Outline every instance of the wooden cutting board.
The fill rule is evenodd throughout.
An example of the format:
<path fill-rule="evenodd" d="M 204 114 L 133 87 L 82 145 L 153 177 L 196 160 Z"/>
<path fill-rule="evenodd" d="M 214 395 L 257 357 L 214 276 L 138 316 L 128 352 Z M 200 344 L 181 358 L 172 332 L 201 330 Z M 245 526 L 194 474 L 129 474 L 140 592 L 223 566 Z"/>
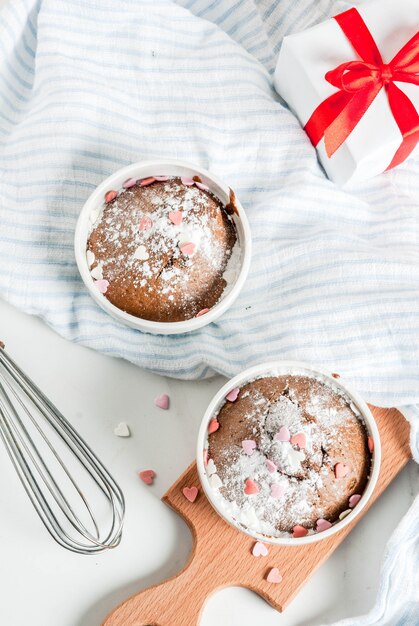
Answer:
<path fill-rule="evenodd" d="M 348 526 L 331 537 L 312 544 L 300 546 L 269 546 L 269 556 L 255 558 L 250 552 L 255 541 L 234 528 L 221 519 L 211 506 L 201 489 L 198 497 L 194 503 L 187 501 L 182 493 L 183 487 L 200 486 L 195 462 L 188 468 L 163 497 L 163 501 L 175 510 L 189 524 L 193 537 L 193 547 L 189 562 L 179 574 L 172 578 L 142 591 L 126 600 L 107 617 L 103 626 L 198 626 L 203 608 L 209 596 L 219 589 L 230 586 L 242 586 L 254 591 L 279 611 L 283 610 L 313 573 L 333 552 L 410 459 L 408 423 L 397 409 L 385 409 L 370 407 L 376 419 L 382 443 L 382 462 L 377 486 L 367 506 Z M 273 567 L 278 567 L 283 577 L 281 584 L 267 583 L 266 574 Z"/>

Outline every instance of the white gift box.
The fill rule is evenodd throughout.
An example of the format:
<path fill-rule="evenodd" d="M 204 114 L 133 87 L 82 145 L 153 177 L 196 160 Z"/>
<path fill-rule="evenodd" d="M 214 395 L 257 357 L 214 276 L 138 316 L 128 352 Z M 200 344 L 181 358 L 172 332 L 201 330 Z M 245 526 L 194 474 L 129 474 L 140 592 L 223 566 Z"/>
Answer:
<path fill-rule="evenodd" d="M 360 59 L 335 19 L 330 19 L 305 31 L 284 37 L 275 72 L 275 88 L 297 116 L 304 127 L 319 104 L 339 90 L 325 80 L 325 74 L 343 63 Z M 317 145 L 318 156 L 329 178 L 340 185 L 366 179 L 386 171 L 402 141 L 402 135 L 391 111 L 385 89 L 381 89 L 369 108 L 345 141 L 330 158 L 327 156 L 323 138 Z M 365 4 L 357 5 L 357 9 L 372 35 L 380 51 L 384 63 L 389 63 L 395 55 L 419 29 L 419 0 L 374 0 Z M 407 96 L 419 112 L 419 87 L 405 82 L 394 82 Z"/>

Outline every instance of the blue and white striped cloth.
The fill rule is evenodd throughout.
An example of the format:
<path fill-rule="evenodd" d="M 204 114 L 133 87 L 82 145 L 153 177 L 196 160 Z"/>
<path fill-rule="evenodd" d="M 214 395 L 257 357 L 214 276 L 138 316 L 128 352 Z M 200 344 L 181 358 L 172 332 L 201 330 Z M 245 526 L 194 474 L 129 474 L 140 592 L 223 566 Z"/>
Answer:
<path fill-rule="evenodd" d="M 123 357 L 155 372 L 185 379 L 203 377 L 215 370 L 229 376 L 247 366 L 276 357 L 307 360 L 343 374 L 369 401 L 384 405 L 410 405 L 413 450 L 419 460 L 419 359 L 419 157 L 414 157 L 394 171 L 343 192 L 325 178 L 312 147 L 293 115 L 280 101 L 272 86 L 272 74 L 283 35 L 303 29 L 348 6 L 325 0 L 1 0 L 0 21 L 0 295 L 24 311 L 38 315 L 65 337 L 111 355 Z M 92 302 L 79 277 L 73 255 L 73 234 L 78 213 L 86 198 L 102 179 L 129 162 L 162 156 L 188 159 L 209 169 L 233 186 L 248 212 L 254 239 L 254 255 L 249 280 L 235 305 L 219 322 L 193 334 L 176 337 L 150 336 L 118 325 Z M 344 621 L 344 625 L 418 625 L 419 518 L 417 501 L 388 546 L 377 605 L 367 617 Z"/>

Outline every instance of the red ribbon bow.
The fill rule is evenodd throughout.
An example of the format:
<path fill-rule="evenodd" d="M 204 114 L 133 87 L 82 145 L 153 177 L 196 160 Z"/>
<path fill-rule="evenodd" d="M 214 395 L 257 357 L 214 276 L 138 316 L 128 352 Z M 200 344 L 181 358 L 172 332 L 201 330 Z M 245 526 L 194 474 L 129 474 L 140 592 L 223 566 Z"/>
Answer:
<path fill-rule="evenodd" d="M 340 90 L 318 105 L 304 128 L 315 147 L 324 136 L 326 152 L 329 157 L 335 153 L 356 126 L 382 88 L 386 90 L 391 111 L 403 137 L 401 144 L 387 169 L 394 167 L 405 160 L 419 142 L 419 115 L 407 95 L 396 86 L 395 82 L 404 82 L 419 85 L 419 31 L 402 48 L 387 65 L 383 61 L 380 52 L 371 34 L 357 9 L 352 8 L 334 18 L 359 56 L 360 60 L 345 62 L 325 74 L 325 79 Z"/>

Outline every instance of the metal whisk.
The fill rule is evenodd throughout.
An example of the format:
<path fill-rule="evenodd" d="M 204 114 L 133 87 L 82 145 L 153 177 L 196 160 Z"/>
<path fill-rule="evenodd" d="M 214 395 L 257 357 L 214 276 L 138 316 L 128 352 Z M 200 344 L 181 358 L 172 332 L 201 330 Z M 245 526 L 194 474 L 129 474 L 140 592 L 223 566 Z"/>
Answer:
<path fill-rule="evenodd" d="M 125 510 L 124 497 L 118 485 L 90 448 L 64 417 L 33 382 L 27 377 L 5 351 L 4 344 L 0 342 L 0 434 L 21 481 L 40 518 L 51 535 L 60 545 L 74 552 L 85 554 L 94 554 L 116 546 L 120 543 Z"/>

